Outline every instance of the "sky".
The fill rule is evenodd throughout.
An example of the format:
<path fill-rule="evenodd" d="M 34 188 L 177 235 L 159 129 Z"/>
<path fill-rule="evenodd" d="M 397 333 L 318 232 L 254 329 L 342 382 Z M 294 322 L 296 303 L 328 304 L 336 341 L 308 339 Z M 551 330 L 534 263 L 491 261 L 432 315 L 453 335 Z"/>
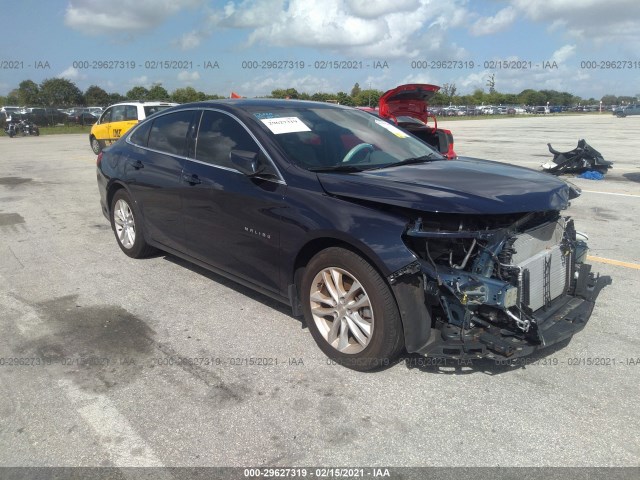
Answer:
<path fill-rule="evenodd" d="M 268 95 L 275 88 L 294 88 L 303 93 L 350 91 L 354 84 L 383 91 L 405 83 L 456 84 L 458 94 L 469 94 L 479 88 L 488 91 L 487 81 L 493 74 L 497 91 L 516 94 L 527 88 L 566 91 L 587 98 L 600 98 L 606 94 L 640 96 L 640 2 L 636 0 L 328 0 L 321 1 L 299 0 L 48 0 L 1 0 L 3 40 L 0 44 L 0 95 L 6 95 L 23 80 L 40 81 L 57 76 L 71 80 L 82 90 L 96 84 L 107 91 L 124 94 L 134 86 L 160 84 L 170 92 L 188 85 L 209 94 L 229 95 L 233 91 L 248 97 Z"/>

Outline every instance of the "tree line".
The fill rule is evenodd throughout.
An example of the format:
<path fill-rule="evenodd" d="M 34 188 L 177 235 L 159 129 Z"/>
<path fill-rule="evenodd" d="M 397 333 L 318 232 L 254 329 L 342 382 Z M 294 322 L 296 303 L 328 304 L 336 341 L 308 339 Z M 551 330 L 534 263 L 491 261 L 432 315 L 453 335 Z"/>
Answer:
<path fill-rule="evenodd" d="M 170 93 L 159 82 L 148 88 L 136 85 L 123 95 L 119 93 L 109 93 L 100 87 L 93 84 L 83 92 L 72 81 L 61 78 L 44 79 L 39 85 L 31 80 L 24 80 L 6 96 L 0 96 L 0 105 L 41 106 L 47 107 L 104 106 L 127 100 L 152 101 L 170 101 L 179 103 L 226 98 L 225 96 L 206 94 L 191 87 L 178 88 Z M 460 105 L 547 105 L 594 105 L 602 101 L 603 105 L 617 105 L 636 102 L 636 97 L 625 96 L 605 95 L 599 99 L 591 98 L 585 99 L 567 92 L 560 92 L 553 90 L 540 90 L 526 89 L 517 94 L 497 92 L 493 87 L 488 93 L 478 87 L 472 94 L 459 95 L 455 84 L 445 83 L 429 103 L 435 106 Z M 298 91 L 294 88 L 274 89 L 268 97 L 335 102 L 343 105 L 375 107 L 384 92 L 376 89 L 362 89 L 357 82 L 349 92 L 340 91 L 336 93 L 319 92 L 311 94 Z"/>
<path fill-rule="evenodd" d="M 31 80 L 23 80 L 17 88 L 13 90 L 6 96 L 0 96 L 0 105 L 11 105 L 43 107 L 104 106 L 128 100 L 137 101 L 171 101 L 179 103 L 185 103 L 204 100 L 226 98 L 218 95 L 208 95 L 191 87 L 179 88 L 170 93 L 159 83 L 153 85 L 149 88 L 142 86 L 135 86 L 123 95 L 119 93 L 109 93 L 100 87 L 92 84 L 83 92 L 72 81 L 61 78 L 51 78 L 37 84 Z"/>

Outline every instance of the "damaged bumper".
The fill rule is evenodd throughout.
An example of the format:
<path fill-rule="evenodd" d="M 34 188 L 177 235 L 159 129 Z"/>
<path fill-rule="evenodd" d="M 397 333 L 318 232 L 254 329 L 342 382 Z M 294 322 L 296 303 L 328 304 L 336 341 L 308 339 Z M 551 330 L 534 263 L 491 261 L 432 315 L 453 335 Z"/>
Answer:
<path fill-rule="evenodd" d="M 468 324 L 465 326 L 442 322 L 431 329 L 429 339 L 415 352 L 429 356 L 459 358 L 515 358 L 532 354 L 536 350 L 555 344 L 569 338 L 584 328 L 591 315 L 599 289 L 600 278 L 593 275 L 590 271 L 590 265 L 583 265 L 578 274 L 578 282 L 583 286 L 572 295 L 564 294 L 551 301 L 548 305 L 533 313 L 530 320 L 537 326 L 535 334 L 528 335 L 491 325 L 472 313 L 469 314 Z"/>
<path fill-rule="evenodd" d="M 429 251 L 428 240 L 436 238 L 441 242 L 442 234 L 422 234 L 418 227 L 409 233 L 427 240 L 426 256 L 388 277 L 399 307 L 405 330 L 405 344 L 408 351 L 435 357 L 464 358 L 514 358 L 524 356 L 569 338 L 584 328 L 590 317 L 598 292 L 611 280 L 592 274 L 590 265 L 585 263 L 587 247 L 569 219 L 561 218 L 524 231 L 509 229 L 468 236 L 464 254 L 458 254 L 458 265 L 450 253 L 448 265 L 434 261 Z"/>

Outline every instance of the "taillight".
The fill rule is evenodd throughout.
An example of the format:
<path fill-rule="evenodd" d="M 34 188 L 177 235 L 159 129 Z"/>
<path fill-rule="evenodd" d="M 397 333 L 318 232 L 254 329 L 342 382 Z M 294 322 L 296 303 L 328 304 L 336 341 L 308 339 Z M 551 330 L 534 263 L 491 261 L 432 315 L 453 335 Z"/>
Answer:
<path fill-rule="evenodd" d="M 100 166 L 103 155 L 103 152 L 101 152 L 97 155 L 96 164 L 98 167 Z"/>

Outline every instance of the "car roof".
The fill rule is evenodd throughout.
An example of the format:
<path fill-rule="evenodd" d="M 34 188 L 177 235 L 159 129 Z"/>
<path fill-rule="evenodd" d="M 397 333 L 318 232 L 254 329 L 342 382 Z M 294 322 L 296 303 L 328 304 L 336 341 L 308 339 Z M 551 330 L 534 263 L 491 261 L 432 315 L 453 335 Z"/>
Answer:
<path fill-rule="evenodd" d="M 280 99 L 266 98 L 258 98 L 254 99 L 230 99 L 208 100 L 199 102 L 195 102 L 183 105 L 211 106 L 224 105 L 237 106 L 241 108 L 246 107 L 277 106 L 282 108 L 293 107 L 313 107 L 324 106 L 328 108 L 344 108 L 345 106 L 337 104 L 319 101 L 303 100 Z"/>
<path fill-rule="evenodd" d="M 123 102 L 119 102 L 108 106 L 108 107 L 123 105 L 134 105 L 139 106 L 137 105 L 148 106 L 160 106 L 165 105 L 170 106 L 174 106 L 178 105 L 177 103 L 157 101 L 127 101 Z M 89 108 L 95 108 L 93 107 L 86 107 Z"/>
<path fill-rule="evenodd" d="M 235 111 L 239 111 L 252 114 L 256 108 L 273 109 L 279 110 L 284 109 L 327 108 L 325 109 L 355 109 L 352 107 L 325 102 L 302 100 L 270 99 L 260 99 L 231 99 L 209 100 L 205 101 L 181 104 L 171 110 L 179 110 L 185 108 L 219 108 L 230 112 Z"/>

